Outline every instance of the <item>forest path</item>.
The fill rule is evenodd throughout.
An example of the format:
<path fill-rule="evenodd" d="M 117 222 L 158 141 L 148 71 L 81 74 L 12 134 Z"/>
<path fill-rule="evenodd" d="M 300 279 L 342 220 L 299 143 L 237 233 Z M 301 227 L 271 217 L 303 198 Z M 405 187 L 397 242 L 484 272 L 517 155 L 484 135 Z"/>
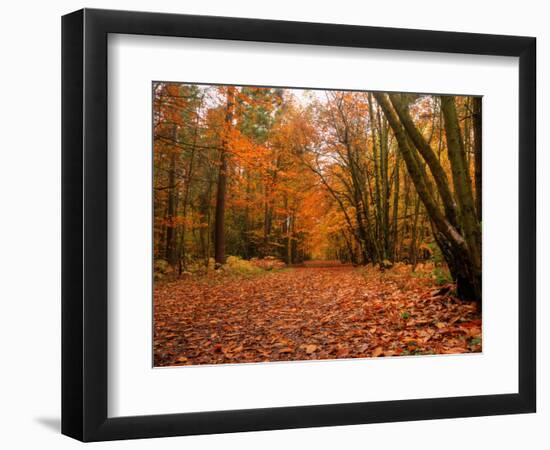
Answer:
<path fill-rule="evenodd" d="M 304 265 L 247 279 L 222 279 L 209 282 L 188 279 L 157 285 L 155 289 L 155 333 L 154 342 L 155 366 L 346 358 L 419 354 L 471 352 L 481 350 L 481 319 L 474 303 L 463 303 L 446 294 L 438 295 L 432 280 L 426 277 L 412 277 L 408 268 L 402 273 L 396 270 L 381 272 L 377 269 L 360 269 L 338 263 L 312 262 Z"/>

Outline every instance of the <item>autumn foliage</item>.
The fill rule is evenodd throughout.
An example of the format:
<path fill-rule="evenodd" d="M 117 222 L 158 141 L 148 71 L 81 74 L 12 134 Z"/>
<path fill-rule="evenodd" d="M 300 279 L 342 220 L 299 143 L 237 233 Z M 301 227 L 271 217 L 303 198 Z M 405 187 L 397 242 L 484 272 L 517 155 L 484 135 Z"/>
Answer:
<path fill-rule="evenodd" d="M 166 365 L 474 352 L 481 350 L 481 99 L 473 97 L 200 85 L 176 83 L 153 83 L 155 316 L 155 365 Z"/>

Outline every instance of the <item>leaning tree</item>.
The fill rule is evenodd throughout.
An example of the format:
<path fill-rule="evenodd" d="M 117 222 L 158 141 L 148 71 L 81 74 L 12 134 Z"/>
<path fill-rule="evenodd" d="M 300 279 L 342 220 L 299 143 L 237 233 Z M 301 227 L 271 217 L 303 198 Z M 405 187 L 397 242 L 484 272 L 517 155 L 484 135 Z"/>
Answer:
<path fill-rule="evenodd" d="M 479 99 L 475 99 L 473 115 L 476 186 L 475 201 L 463 133 L 460 127 L 455 98 L 451 96 L 440 96 L 441 112 L 443 117 L 447 151 L 452 181 L 452 188 L 447 175 L 437 155 L 412 119 L 410 109 L 410 95 L 375 93 L 375 98 L 382 109 L 395 136 L 399 149 L 418 194 L 429 216 L 435 238 L 449 267 L 451 274 L 457 285 L 457 293 L 460 298 L 481 301 L 481 166 L 481 115 Z"/>

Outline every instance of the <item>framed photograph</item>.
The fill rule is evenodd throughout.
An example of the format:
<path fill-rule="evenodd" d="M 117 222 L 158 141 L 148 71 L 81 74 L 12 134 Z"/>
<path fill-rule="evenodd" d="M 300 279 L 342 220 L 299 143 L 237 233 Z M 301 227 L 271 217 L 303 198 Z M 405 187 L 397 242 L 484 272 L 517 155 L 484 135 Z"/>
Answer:
<path fill-rule="evenodd" d="M 535 237 L 536 39 L 523 37 L 231 18 L 83 9 L 62 17 L 62 288 L 62 433 L 83 441 L 93 441 L 536 412 Z"/>

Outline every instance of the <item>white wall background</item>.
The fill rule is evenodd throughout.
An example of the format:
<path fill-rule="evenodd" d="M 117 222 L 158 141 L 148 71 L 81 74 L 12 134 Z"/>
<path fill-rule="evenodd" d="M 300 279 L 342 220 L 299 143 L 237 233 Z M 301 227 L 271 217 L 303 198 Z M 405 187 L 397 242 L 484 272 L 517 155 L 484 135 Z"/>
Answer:
<path fill-rule="evenodd" d="M 550 106 L 550 95 L 546 89 L 550 80 L 550 30 L 547 25 L 548 12 L 544 3 L 533 0 L 489 2 L 465 0 L 444 6 L 441 1 L 401 0 L 382 2 L 280 0 L 268 2 L 205 0 L 200 2 L 125 0 L 74 2 L 67 1 L 45 2 L 21 0 L 4 4 L 0 18 L 1 48 L 0 134 L 1 138 L 0 181 L 2 216 L 0 223 L 0 300 L 2 307 L 0 318 L 1 365 L 0 378 L 0 445 L 5 448 L 75 448 L 83 445 L 59 434 L 60 400 L 60 15 L 82 7 L 151 10 L 167 12 L 235 16 L 490 33 L 528 35 L 538 37 L 539 246 L 538 275 L 543 280 L 548 269 L 548 258 L 542 254 L 550 251 L 550 237 L 541 232 L 549 226 L 548 208 L 543 206 L 543 199 L 550 198 L 550 183 L 542 179 L 543 169 L 550 170 L 550 157 L 542 151 L 545 136 L 543 108 Z M 546 429 L 550 419 L 550 392 L 543 380 L 539 385 L 539 413 L 530 415 L 462 419 L 205 436 L 95 444 L 93 448 L 157 448 L 240 449 L 365 447 L 421 449 L 520 448 L 544 449 L 550 444 Z M 544 300 L 550 289 L 539 281 L 539 380 L 547 379 L 550 373 L 547 349 L 550 344 L 550 328 L 545 326 L 550 309 Z"/>

